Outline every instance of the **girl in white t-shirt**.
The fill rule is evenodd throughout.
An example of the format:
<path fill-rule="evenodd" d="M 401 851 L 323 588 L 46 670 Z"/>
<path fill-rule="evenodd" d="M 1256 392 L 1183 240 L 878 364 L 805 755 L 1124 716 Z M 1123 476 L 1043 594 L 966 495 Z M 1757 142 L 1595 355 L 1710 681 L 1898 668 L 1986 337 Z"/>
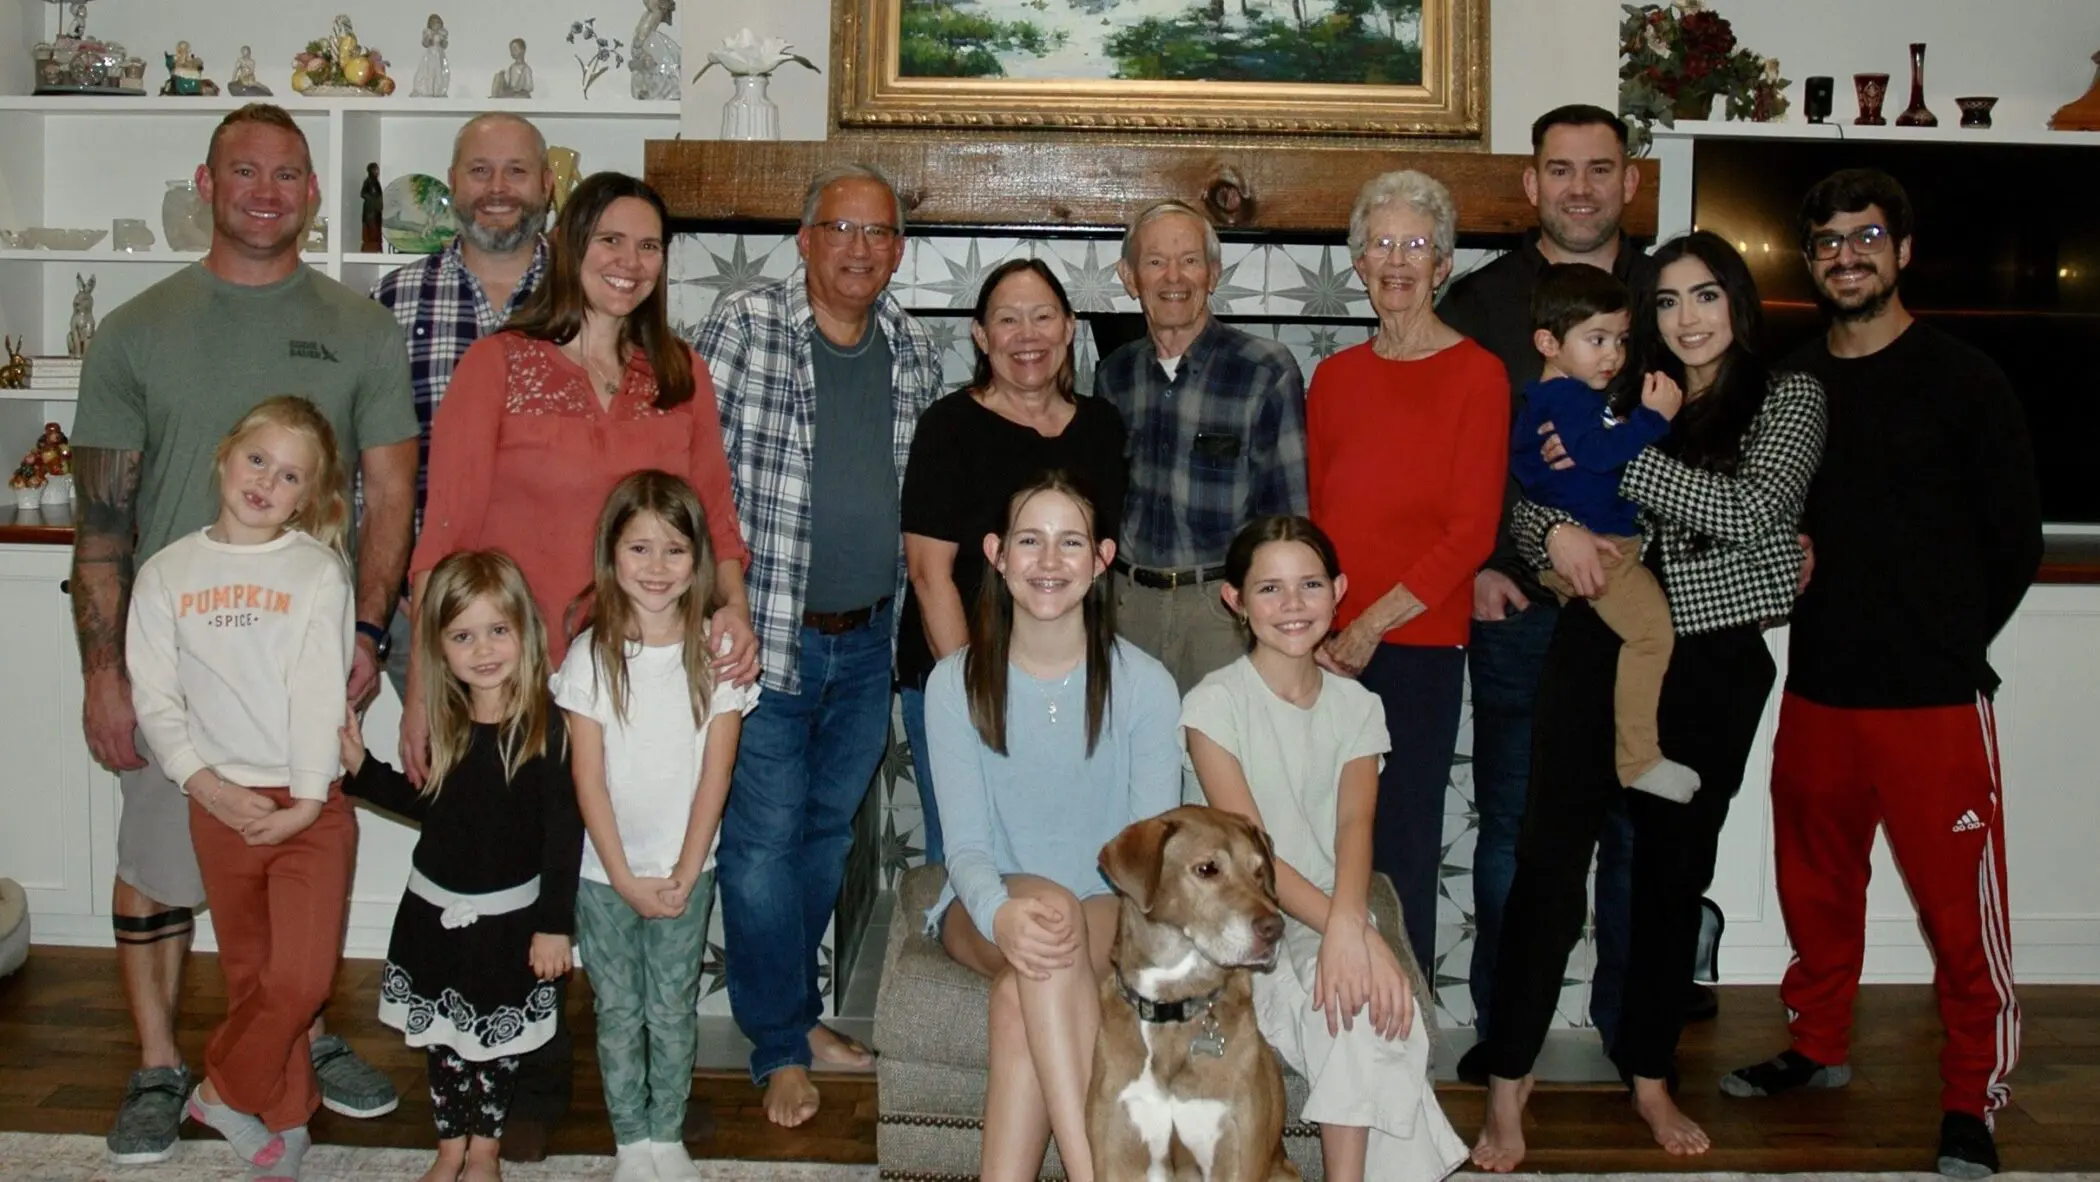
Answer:
<path fill-rule="evenodd" d="M 1347 586 L 1330 539 L 1306 518 L 1260 518 L 1240 531 L 1228 551 L 1223 600 L 1253 634 L 1250 654 L 1203 679 L 1184 700 L 1181 721 L 1190 764 L 1210 805 L 1247 816 L 1265 829 L 1274 845 L 1279 899 L 1289 920 L 1277 969 L 1254 977 L 1258 1027 L 1287 1063 L 1311 1083 L 1303 1117 L 1320 1125 L 1326 1177 L 1342 1182 L 1368 1178 L 1420 1182 L 1449 1175 L 1467 1156 L 1464 1145 L 1438 1107 L 1428 1079 L 1430 1049 L 1408 976 L 1370 917 L 1371 843 L 1380 763 L 1390 744 L 1379 699 L 1356 682 L 1321 669 L 1314 659 Z"/>
<path fill-rule="evenodd" d="M 578 891 L 579 956 L 594 989 L 603 1095 L 618 1147 L 614 1182 L 697 1182 L 699 1175 L 683 1147 L 683 1127 L 695 1052 L 698 981 L 712 901 L 714 855 L 743 715 L 755 706 L 758 690 L 713 682 L 708 621 L 718 605 L 708 528 L 697 494 L 684 480 L 660 470 L 634 472 L 614 488 L 599 519 L 590 612 L 556 679 L 555 698 L 569 719 L 573 775 L 587 835 Z"/>

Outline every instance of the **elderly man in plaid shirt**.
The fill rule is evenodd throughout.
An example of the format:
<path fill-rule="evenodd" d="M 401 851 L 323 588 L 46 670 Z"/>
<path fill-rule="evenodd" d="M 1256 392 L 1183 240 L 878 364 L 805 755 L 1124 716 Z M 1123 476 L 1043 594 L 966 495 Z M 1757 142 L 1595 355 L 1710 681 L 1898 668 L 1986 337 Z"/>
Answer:
<path fill-rule="evenodd" d="M 370 294 L 393 313 L 407 337 L 415 406 L 421 429 L 421 461 L 417 469 L 416 520 L 419 529 L 426 495 L 431 421 L 461 358 L 476 341 L 497 331 L 537 286 L 545 270 L 548 246 L 542 233 L 554 188 L 543 136 L 532 123 L 512 113 L 488 113 L 469 120 L 458 132 L 448 177 L 459 234 L 444 251 L 423 257 L 380 278 Z M 545 1156 L 547 1132 L 565 1114 L 571 1099 L 574 1059 L 571 1031 L 564 1015 L 553 1039 L 522 1061 L 501 1152 L 508 1161 L 537 1161 Z M 405 598 L 390 627 L 387 672 L 398 694 L 404 694 L 408 669 L 410 620 Z M 424 729 L 405 717 L 402 729 L 403 762 L 412 769 L 423 768 Z"/>
<path fill-rule="evenodd" d="M 767 1117 L 783 1127 L 801 1125 L 819 1109 L 810 1067 L 868 1069 L 873 1053 L 823 1024 L 817 949 L 836 904 L 856 814 L 885 748 L 891 699 L 895 614 L 907 580 L 899 518 L 901 487 L 918 418 L 940 393 L 941 367 L 934 341 L 886 289 L 905 248 L 903 213 L 892 183 L 871 166 L 841 164 L 818 173 L 807 189 L 798 246 L 805 267 L 789 277 L 727 296 L 716 305 L 694 343 L 714 379 L 742 531 L 752 553 L 747 586 L 761 648 L 763 696 L 745 719 L 718 851 L 728 987 L 734 1017 L 752 1043 L 751 1076 L 766 1085 Z"/>
<path fill-rule="evenodd" d="M 1305 513 L 1308 506 L 1303 378 L 1293 355 L 1282 345 L 1230 327 L 1211 316 L 1208 302 L 1220 276 L 1220 244 L 1213 226 L 1190 205 L 1163 200 L 1142 210 L 1126 231 L 1118 275 L 1146 314 L 1147 336 L 1117 349 L 1097 369 L 1096 393 L 1116 405 L 1126 423 L 1129 476 L 1116 570 L 1118 631 L 1167 665 L 1183 694 L 1245 650 L 1236 622 L 1219 597 L 1226 550 L 1236 531 L 1256 516 Z"/>

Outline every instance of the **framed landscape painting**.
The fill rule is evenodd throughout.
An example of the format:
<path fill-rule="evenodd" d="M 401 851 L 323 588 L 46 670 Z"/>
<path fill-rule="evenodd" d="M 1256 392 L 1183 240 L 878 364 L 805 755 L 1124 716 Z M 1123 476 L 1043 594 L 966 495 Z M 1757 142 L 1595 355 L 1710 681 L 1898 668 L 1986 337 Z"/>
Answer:
<path fill-rule="evenodd" d="M 1395 137 L 1478 138 L 1483 132 L 1487 62 L 1487 0 L 835 0 L 833 102 L 840 127 L 915 127 L 1161 130 Z"/>

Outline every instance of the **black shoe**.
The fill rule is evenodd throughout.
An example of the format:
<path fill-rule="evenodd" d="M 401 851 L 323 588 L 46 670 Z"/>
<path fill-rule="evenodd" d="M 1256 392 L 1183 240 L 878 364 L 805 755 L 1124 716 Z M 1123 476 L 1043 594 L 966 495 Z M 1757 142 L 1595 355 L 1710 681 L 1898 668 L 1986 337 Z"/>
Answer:
<path fill-rule="evenodd" d="M 1820 1064 L 1789 1048 L 1771 1060 L 1739 1069 L 1720 1079 L 1720 1090 L 1726 1094 L 1741 1097 L 1759 1097 L 1776 1095 L 1802 1088 L 1815 1089 L 1831 1089 L 1846 1086 L 1852 1077 L 1851 1068 L 1847 1064 L 1829 1065 Z"/>
<path fill-rule="evenodd" d="M 1695 1023 L 1714 1019 L 1718 1013 L 1718 997 L 1716 991 L 1710 986 L 1696 982 L 1690 984 L 1684 1018 L 1687 1023 Z"/>
<path fill-rule="evenodd" d="M 1463 1053 L 1457 1065 L 1456 1073 L 1460 1082 L 1486 1088 L 1489 1084 L 1490 1072 L 1488 1068 L 1488 1042 L 1484 1038 Z"/>
<path fill-rule="evenodd" d="M 1992 1132 L 1982 1118 L 1966 1113 L 1944 1112 L 1940 1134 L 1937 1167 L 1939 1173 L 1946 1177 L 1972 1181 L 1989 1177 L 1998 1171 L 2000 1163 Z"/>
<path fill-rule="evenodd" d="M 515 1163 L 531 1163 L 543 1161 L 547 1155 L 548 1128 L 542 1122 L 512 1119 L 506 1125 L 499 1146 L 499 1155 L 502 1160 Z"/>

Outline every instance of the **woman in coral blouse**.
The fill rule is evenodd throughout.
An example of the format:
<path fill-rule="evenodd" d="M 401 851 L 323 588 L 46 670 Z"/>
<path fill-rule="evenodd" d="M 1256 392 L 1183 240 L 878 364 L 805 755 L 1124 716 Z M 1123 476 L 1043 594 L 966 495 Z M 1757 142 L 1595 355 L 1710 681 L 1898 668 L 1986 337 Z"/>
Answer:
<path fill-rule="evenodd" d="M 758 648 L 743 588 L 748 552 L 739 531 L 712 385 L 703 364 L 669 328 L 664 280 L 666 209 L 660 196 L 644 181 L 605 171 L 583 181 L 559 215 L 545 279 L 502 331 L 475 343 L 464 355 L 432 421 L 427 509 L 409 570 L 416 593 L 436 563 L 457 550 L 500 549 L 519 565 L 547 627 L 551 660 L 558 664 L 573 634 L 575 600 L 591 585 L 596 522 L 610 489 L 632 471 L 658 468 L 686 479 L 700 494 L 717 563 L 716 580 L 725 602 L 713 626 L 732 643 L 717 660 L 716 675 L 742 685 L 756 677 Z M 415 776 L 423 768 L 427 743 L 421 670 L 411 667 L 401 732 L 403 761 Z"/>
<path fill-rule="evenodd" d="M 1459 722 L 1473 576 L 1492 550 L 1504 494 L 1510 409 L 1506 374 L 1500 360 L 1438 319 L 1432 297 L 1451 269 L 1457 216 L 1447 188 L 1419 171 L 1398 171 L 1373 179 L 1359 193 L 1349 220 L 1348 244 L 1380 325 L 1372 339 L 1327 358 L 1315 371 L 1307 396 L 1310 515 L 1333 539 L 1350 586 L 1319 659 L 1326 668 L 1358 679 L 1382 701 L 1393 750 L 1382 766 L 1373 831 L 1373 868 L 1395 882 L 1409 941 L 1423 963 L 1433 963 L 1444 804 Z"/>

